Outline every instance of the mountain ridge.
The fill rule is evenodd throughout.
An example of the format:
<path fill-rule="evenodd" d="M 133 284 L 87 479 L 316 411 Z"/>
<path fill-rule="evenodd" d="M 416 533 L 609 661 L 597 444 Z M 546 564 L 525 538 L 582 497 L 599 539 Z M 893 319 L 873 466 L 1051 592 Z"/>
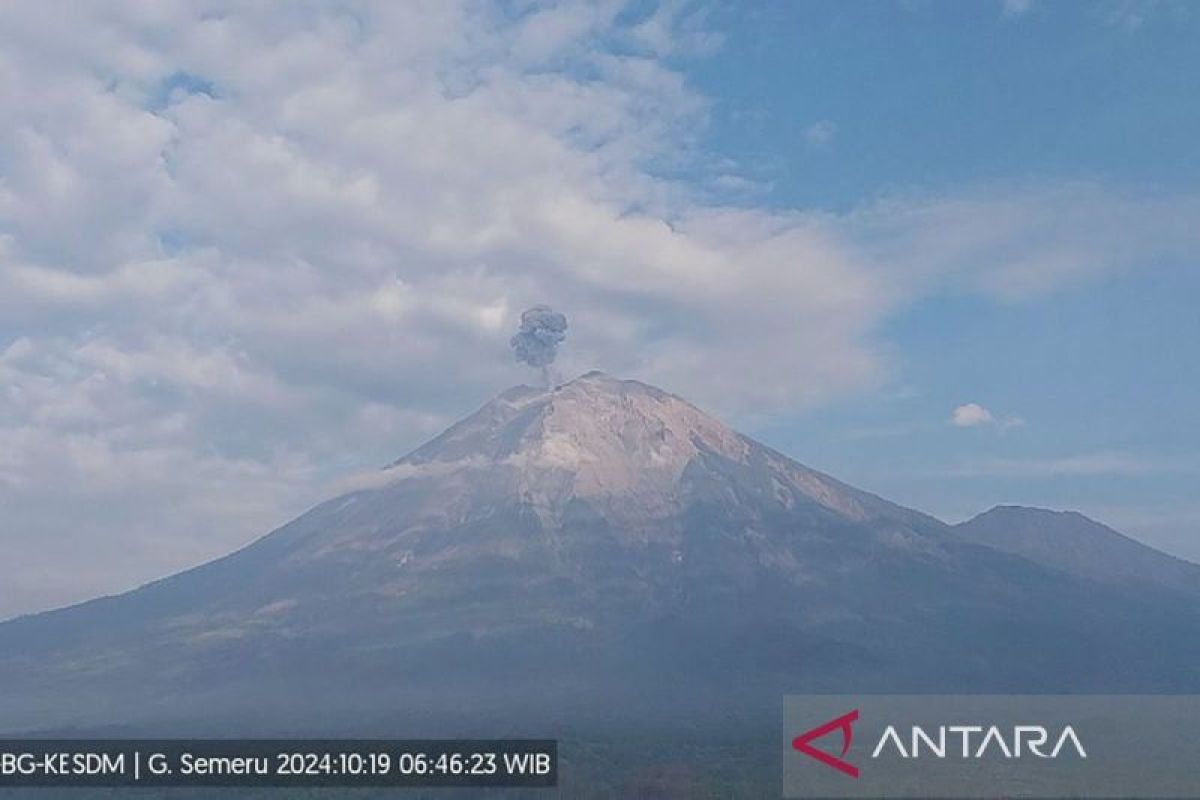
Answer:
<path fill-rule="evenodd" d="M 1083 578 L 1106 581 L 1147 581 L 1178 588 L 1200 590 L 1200 565 L 1159 550 L 1119 532 L 1077 511 L 1062 511 L 1015 505 L 998 505 L 953 527 L 954 531 L 965 538 Z"/>

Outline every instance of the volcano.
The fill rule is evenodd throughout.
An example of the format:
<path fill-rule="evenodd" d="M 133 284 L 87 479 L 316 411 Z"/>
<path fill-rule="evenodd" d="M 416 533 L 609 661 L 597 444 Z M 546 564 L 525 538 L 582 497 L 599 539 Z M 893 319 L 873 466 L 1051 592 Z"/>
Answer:
<path fill-rule="evenodd" d="M 736 432 L 680 398 L 650 386 L 593 372 L 550 390 L 515 387 L 378 474 L 372 486 L 329 500 L 236 553 L 128 593 L 0 624 L 0 726 L 9 731 L 54 729 L 272 733 L 383 730 L 429 736 L 431 720 L 457 735 L 546 730 L 554 725 L 629 724 L 694 726 L 740 714 L 776 723 L 781 694 L 826 691 L 1156 692 L 1200 690 L 1200 568 L 1143 547 L 1083 518 L 1010 507 L 958 528 L 847 485 Z"/>

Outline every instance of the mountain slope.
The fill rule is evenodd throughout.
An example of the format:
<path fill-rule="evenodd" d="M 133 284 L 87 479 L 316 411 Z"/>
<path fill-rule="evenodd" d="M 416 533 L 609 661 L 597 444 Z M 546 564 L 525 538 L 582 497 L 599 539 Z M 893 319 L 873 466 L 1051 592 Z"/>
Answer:
<path fill-rule="evenodd" d="M 1168 555 L 1142 544 L 1076 512 L 1062 512 L 1015 506 L 998 506 L 954 527 L 955 532 L 971 541 L 1026 558 L 1034 562 L 1077 577 L 1106 582 L 1141 583 L 1161 588 L 1167 587 L 1200 594 L 1200 566 Z"/>
<path fill-rule="evenodd" d="M 127 723 L 141 730 L 362 729 L 364 715 L 440 720 L 458 733 L 490 716 L 535 732 L 549 720 L 670 719 L 689 725 L 742 712 L 773 720 L 783 692 L 893 690 L 1139 691 L 1197 688 L 1197 596 L 1167 586 L 1163 596 L 1092 582 L 971 540 L 938 521 L 836 481 L 739 434 L 672 394 L 591 372 L 554 390 L 513 388 L 381 473 L 376 486 L 328 501 L 235 554 L 123 595 L 0 625 L 0 718 L 6 728 Z"/>

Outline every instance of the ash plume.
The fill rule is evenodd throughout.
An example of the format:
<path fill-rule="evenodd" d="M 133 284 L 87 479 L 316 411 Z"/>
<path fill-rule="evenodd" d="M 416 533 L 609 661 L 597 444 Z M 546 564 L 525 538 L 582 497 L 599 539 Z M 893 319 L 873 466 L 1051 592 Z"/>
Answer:
<path fill-rule="evenodd" d="M 568 325 L 566 316 L 545 305 L 536 305 L 522 312 L 519 330 L 510 340 L 516 359 L 540 370 L 546 386 L 552 385 L 551 365 L 556 358 L 558 346 L 565 338 Z"/>

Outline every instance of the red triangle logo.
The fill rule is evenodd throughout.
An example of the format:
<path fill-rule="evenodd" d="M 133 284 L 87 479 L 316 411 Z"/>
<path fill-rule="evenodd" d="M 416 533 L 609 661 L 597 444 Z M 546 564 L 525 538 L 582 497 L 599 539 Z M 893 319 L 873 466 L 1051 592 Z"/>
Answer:
<path fill-rule="evenodd" d="M 855 710 L 831 720 L 800 735 L 792 741 L 792 747 L 802 753 L 853 778 L 859 778 L 859 768 L 844 760 L 852 742 L 852 724 L 859 719 L 859 709 Z M 840 756 L 834 756 L 824 751 L 815 748 L 810 743 L 840 728 L 842 735 L 842 747 Z"/>

